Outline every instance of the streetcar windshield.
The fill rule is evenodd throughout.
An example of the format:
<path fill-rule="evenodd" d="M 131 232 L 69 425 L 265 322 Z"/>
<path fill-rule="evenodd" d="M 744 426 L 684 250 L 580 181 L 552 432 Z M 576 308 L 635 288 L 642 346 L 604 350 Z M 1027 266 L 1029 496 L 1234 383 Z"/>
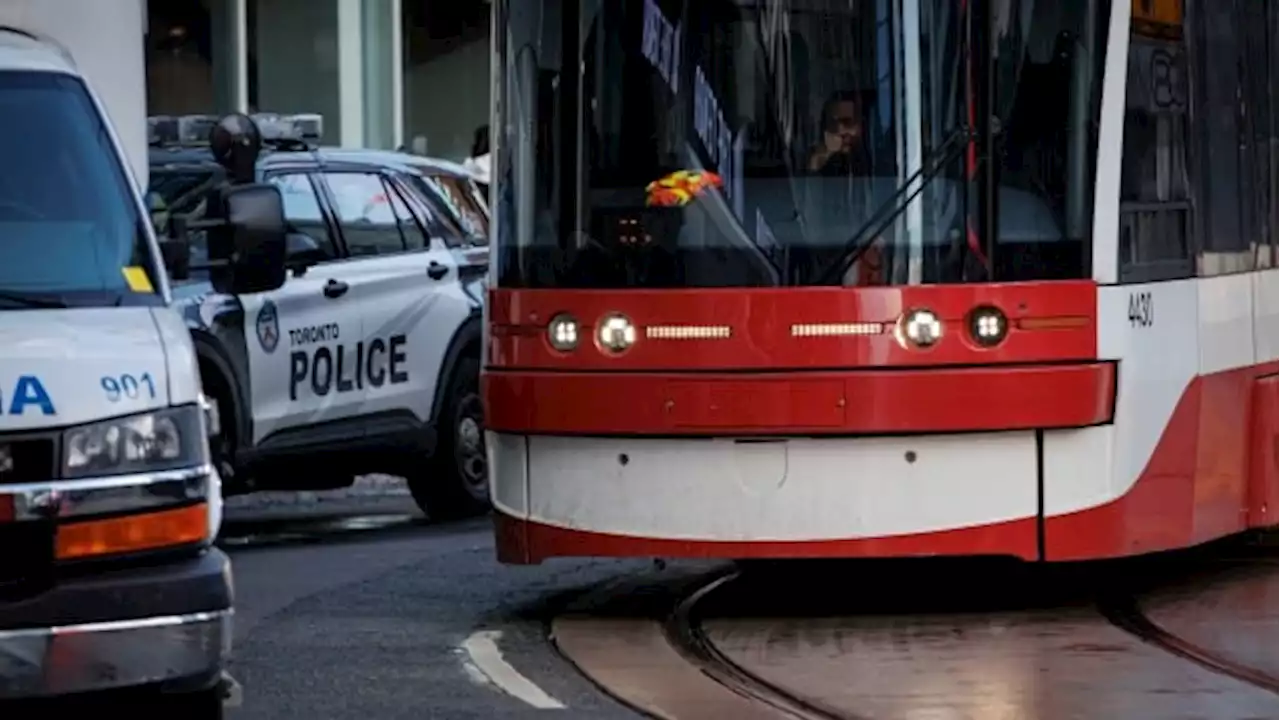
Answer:
<path fill-rule="evenodd" d="M 787 285 L 891 285 L 966 281 L 965 267 L 982 248 L 974 230 L 993 232 L 998 250 L 990 279 L 1039 279 L 1082 275 L 1091 185 L 1102 48 L 1095 45 L 1099 0 L 1065 4 L 1048 0 L 1001 0 L 990 4 L 944 0 L 510 0 L 496 4 L 499 32 L 494 40 L 502 67 L 497 95 L 502 127 L 494 154 L 496 282 L 511 287 L 757 287 Z M 1015 101 L 1036 68 L 1063 65 L 1067 75 L 1054 77 L 1056 116 Z M 1017 147 L 976 145 L 975 111 L 986 97 L 1001 139 L 1015 138 Z M 1014 167 L 998 184 L 992 202 L 979 202 L 978 181 L 983 164 Z M 993 6 L 990 18 L 971 19 L 972 8 Z M 1068 164 L 1082 160 L 1076 176 L 1067 179 Z M 975 220 L 982 208 L 996 217 Z M 986 87 L 993 74 L 1003 86 Z"/>

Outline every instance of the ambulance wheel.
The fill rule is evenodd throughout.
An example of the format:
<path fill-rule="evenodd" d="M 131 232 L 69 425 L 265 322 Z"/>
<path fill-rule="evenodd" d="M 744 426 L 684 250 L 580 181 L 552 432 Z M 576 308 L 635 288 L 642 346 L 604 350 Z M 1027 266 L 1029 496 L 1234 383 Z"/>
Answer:
<path fill-rule="evenodd" d="M 84 701 L 92 703 L 86 709 L 135 718 L 144 718 L 194 720 L 221 720 L 225 717 L 223 693 L 219 687 L 171 694 L 166 692 L 158 693 L 154 691 L 125 691 L 125 696 L 94 701 L 89 700 L 92 695 L 85 697 Z"/>
<path fill-rule="evenodd" d="M 490 505 L 487 459 L 484 437 L 483 406 L 479 391 L 479 362 L 473 358 L 460 361 L 454 371 L 438 423 L 438 444 L 435 452 L 421 468 L 417 469 L 406 479 L 416 504 L 433 520 L 446 520 L 475 516 L 486 512 Z"/>
<path fill-rule="evenodd" d="M 175 712 L 169 717 L 180 717 L 186 720 L 222 720 L 224 716 L 223 692 L 220 687 L 208 690 L 188 693 L 175 698 L 170 708 Z"/>

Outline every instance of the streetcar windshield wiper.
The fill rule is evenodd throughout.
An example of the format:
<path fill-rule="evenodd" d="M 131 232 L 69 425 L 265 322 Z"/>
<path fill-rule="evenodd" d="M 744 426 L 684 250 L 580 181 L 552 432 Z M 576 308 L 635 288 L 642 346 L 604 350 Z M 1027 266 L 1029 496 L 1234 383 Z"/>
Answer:
<path fill-rule="evenodd" d="M 877 237 L 906 209 L 931 181 L 962 153 L 972 136 L 972 129 L 967 125 L 963 124 L 956 127 L 933 153 L 927 162 L 907 179 L 853 235 L 845 245 L 838 260 L 831 265 L 819 276 L 817 284 L 828 284 L 840 277 L 871 247 Z"/>
<path fill-rule="evenodd" d="M 11 290 L 0 289 L 0 303 L 11 303 L 20 307 L 36 309 L 64 309 L 70 307 L 65 301 L 42 294 L 37 294 Z"/>

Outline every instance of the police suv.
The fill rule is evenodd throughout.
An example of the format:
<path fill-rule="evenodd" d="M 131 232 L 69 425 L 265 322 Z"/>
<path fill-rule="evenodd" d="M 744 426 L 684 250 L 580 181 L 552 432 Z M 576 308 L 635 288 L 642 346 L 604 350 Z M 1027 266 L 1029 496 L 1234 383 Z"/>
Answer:
<path fill-rule="evenodd" d="M 348 486 L 357 475 L 380 472 L 406 477 L 416 502 L 433 517 L 460 517 L 488 509 L 488 496 L 481 402 L 478 390 L 483 284 L 487 266 L 488 211 L 468 171 L 460 165 L 399 153 L 314 147 L 323 125 L 319 115 L 254 115 L 265 149 L 253 168 L 254 179 L 280 188 L 289 227 L 286 283 L 275 291 L 235 295 L 214 292 L 202 273 L 175 271 L 175 295 L 185 302 L 185 319 L 194 339 L 205 393 L 216 402 L 219 420 L 212 446 L 227 493 L 269 489 L 326 489 Z M 153 117 L 149 203 L 160 233 L 188 237 L 194 264 L 208 252 L 199 230 L 182 227 L 203 216 L 208 189 L 221 183 L 225 173 L 203 144 L 212 117 Z"/>

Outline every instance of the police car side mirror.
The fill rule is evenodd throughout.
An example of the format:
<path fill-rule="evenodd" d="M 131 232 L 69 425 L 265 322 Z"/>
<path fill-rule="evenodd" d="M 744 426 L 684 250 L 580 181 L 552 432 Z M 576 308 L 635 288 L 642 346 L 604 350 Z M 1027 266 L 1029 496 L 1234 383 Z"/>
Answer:
<path fill-rule="evenodd" d="M 231 294 L 265 292 L 277 289 L 284 284 L 286 271 L 286 223 L 280 191 L 275 185 L 255 183 L 223 188 L 220 193 L 224 220 L 209 229 L 210 258 L 218 261 L 219 270 L 212 273 L 210 278 L 216 291 Z"/>

